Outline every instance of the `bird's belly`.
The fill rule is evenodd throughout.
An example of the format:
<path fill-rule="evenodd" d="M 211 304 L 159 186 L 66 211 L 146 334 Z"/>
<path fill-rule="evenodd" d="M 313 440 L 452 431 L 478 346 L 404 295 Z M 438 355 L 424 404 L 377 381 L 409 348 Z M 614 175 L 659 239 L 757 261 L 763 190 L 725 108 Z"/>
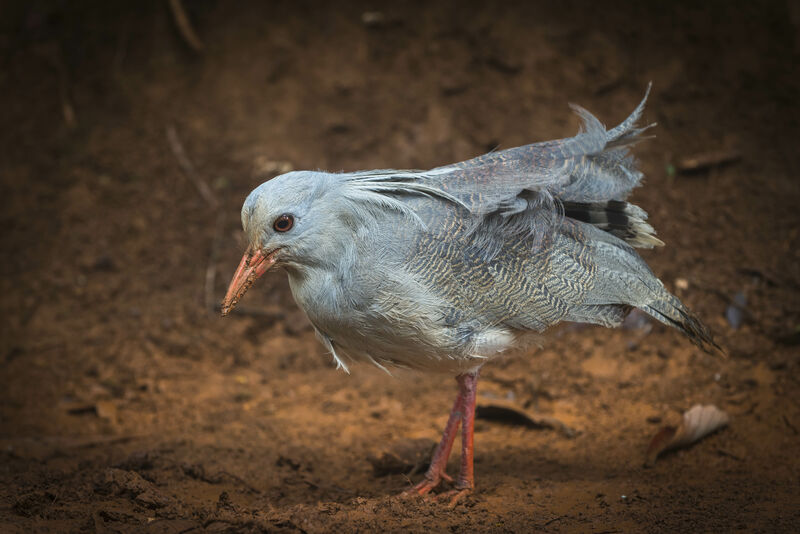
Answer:
<path fill-rule="evenodd" d="M 316 326 L 322 340 L 332 352 L 335 358 L 343 362 L 346 367 L 348 362 L 371 363 L 388 372 L 392 368 L 399 368 L 451 374 L 459 374 L 473 370 L 517 345 L 520 338 L 517 332 L 501 327 L 492 327 L 475 334 L 469 339 L 454 339 L 448 327 L 433 328 L 436 332 L 423 335 L 394 324 L 378 329 L 373 322 L 370 328 L 350 329 L 337 328 L 333 333 L 323 325 Z"/>
<path fill-rule="evenodd" d="M 341 285 L 334 276 L 318 276 L 313 279 L 295 280 L 290 276 L 290 284 L 296 301 L 315 327 L 321 339 L 341 367 L 347 369 L 350 362 L 368 362 L 386 370 L 395 367 L 458 374 L 474 369 L 513 346 L 519 337 L 517 332 L 501 325 L 487 325 L 474 318 L 464 318 L 462 313 L 455 313 L 451 305 L 396 271 L 393 280 L 373 279 L 371 284 L 363 284 L 357 289 Z"/>

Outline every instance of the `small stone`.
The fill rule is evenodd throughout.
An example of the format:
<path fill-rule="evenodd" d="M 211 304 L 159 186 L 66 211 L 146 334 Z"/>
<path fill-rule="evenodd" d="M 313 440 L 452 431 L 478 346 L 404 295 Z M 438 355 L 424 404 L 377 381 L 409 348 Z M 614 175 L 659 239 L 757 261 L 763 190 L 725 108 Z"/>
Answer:
<path fill-rule="evenodd" d="M 106 272 L 110 272 L 116 270 L 116 265 L 111 256 L 106 254 L 104 254 L 97 257 L 93 263 L 92 268 L 97 271 Z"/>
<path fill-rule="evenodd" d="M 731 328 L 735 330 L 739 328 L 743 323 L 747 313 L 746 309 L 747 303 L 746 295 L 742 292 L 737 292 L 734 296 L 731 302 L 726 309 L 725 313 L 725 317 Z"/>

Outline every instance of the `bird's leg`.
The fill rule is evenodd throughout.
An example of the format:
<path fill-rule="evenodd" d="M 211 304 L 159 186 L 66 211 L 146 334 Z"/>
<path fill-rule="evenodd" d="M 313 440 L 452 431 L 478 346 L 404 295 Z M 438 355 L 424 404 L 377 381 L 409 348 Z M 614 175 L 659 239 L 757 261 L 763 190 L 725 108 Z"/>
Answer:
<path fill-rule="evenodd" d="M 452 409 L 441 440 L 435 451 L 429 468 L 423 480 L 418 484 L 404 493 L 423 496 L 439 485 L 442 479 L 453 482 L 445 471 L 459 425 L 462 425 L 462 443 L 461 470 L 454 489 L 440 496 L 450 501 L 451 506 L 456 504 L 461 498 L 471 492 L 474 487 L 473 451 L 474 424 L 478 371 L 457 376 L 457 381 L 459 385 L 459 393 Z"/>
<path fill-rule="evenodd" d="M 425 495 L 437 486 L 438 486 L 442 479 L 453 481 L 445 472 L 447 462 L 451 452 L 452 448 L 462 416 L 462 395 L 460 391 L 451 410 L 448 421 L 443 432 L 442 438 L 435 450 L 429 467 L 423 480 L 419 483 L 405 492 L 406 494 Z"/>
<path fill-rule="evenodd" d="M 473 462 L 474 452 L 473 445 L 475 412 L 477 396 L 477 385 L 478 375 L 476 371 L 474 374 L 465 374 L 458 377 L 462 402 L 462 445 L 461 470 L 456 484 L 456 488 L 461 490 L 474 488 L 474 479 Z"/>
<path fill-rule="evenodd" d="M 448 501 L 452 508 L 460 499 L 472 492 L 474 488 L 474 478 L 473 461 L 474 453 L 473 446 L 475 409 L 476 405 L 478 372 L 459 375 L 457 379 L 459 385 L 462 416 L 462 440 L 461 469 L 455 485 L 455 489 L 442 494 L 440 498 Z"/>

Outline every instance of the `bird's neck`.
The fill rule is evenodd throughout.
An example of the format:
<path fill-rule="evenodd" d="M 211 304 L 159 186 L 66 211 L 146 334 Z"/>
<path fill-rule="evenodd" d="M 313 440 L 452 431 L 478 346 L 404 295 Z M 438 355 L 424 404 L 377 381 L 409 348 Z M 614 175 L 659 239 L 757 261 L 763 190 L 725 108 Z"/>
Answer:
<path fill-rule="evenodd" d="M 296 301 L 303 307 L 307 304 L 314 304 L 322 298 L 326 298 L 345 290 L 350 284 L 357 266 L 358 255 L 356 241 L 352 240 L 339 240 L 333 254 L 329 253 L 317 258 L 307 257 L 307 261 L 301 263 L 291 262 L 284 266 L 289 278 L 290 285 Z"/>

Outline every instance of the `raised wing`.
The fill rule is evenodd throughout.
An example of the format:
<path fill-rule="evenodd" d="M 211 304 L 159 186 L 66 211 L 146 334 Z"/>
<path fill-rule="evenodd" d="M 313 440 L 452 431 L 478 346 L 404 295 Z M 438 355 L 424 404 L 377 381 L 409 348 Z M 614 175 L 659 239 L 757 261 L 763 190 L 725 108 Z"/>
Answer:
<path fill-rule="evenodd" d="M 607 202 L 623 201 L 643 177 L 629 151 L 630 146 L 643 138 L 641 134 L 653 125 L 637 127 L 650 91 L 649 85 L 645 96 L 628 118 L 613 129 L 607 129 L 589 112 L 578 106 L 571 106 L 583 120 L 581 131 L 574 137 L 538 143 L 491 153 L 466 161 L 424 171 L 377 170 L 348 174 L 345 180 L 353 187 L 350 196 L 374 204 L 420 216 L 423 221 L 436 221 L 442 215 L 452 218 L 452 210 L 461 211 L 466 226 L 475 237 L 477 246 L 490 252 L 507 241 L 528 240 L 534 245 L 553 228 L 553 223 L 563 216 L 566 204 L 582 215 L 577 220 L 608 225 L 607 218 L 617 212 L 629 217 L 620 233 L 633 235 L 628 241 L 636 246 L 652 246 L 661 242 L 651 238 L 652 228 L 644 222 L 646 214 L 638 208 L 608 210 Z M 420 202 L 409 199 L 426 197 L 436 202 Z"/>
<path fill-rule="evenodd" d="M 523 192 L 544 192 L 562 201 L 585 202 L 603 202 L 611 200 L 624 200 L 641 180 L 643 174 L 636 169 L 635 162 L 627 147 L 642 139 L 641 134 L 653 125 L 639 128 L 635 125 L 640 118 L 650 89 L 648 85 L 647 94 L 628 118 L 615 128 L 608 130 L 588 111 L 578 106 L 571 106 L 583 120 L 582 130 L 575 137 L 538 143 L 491 153 L 463 162 L 434 169 L 425 173 L 428 185 L 434 185 L 463 202 L 473 214 L 484 215 L 492 213 L 511 214 L 526 210 L 528 202 Z"/>

